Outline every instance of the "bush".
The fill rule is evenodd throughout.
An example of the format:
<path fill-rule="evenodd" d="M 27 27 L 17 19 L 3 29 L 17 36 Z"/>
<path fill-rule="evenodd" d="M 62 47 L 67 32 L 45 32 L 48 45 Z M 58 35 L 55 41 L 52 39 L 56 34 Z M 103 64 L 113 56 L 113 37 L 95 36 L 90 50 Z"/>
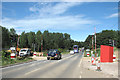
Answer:
<path fill-rule="evenodd" d="M 58 51 L 63 52 L 67 52 L 67 49 L 58 48 Z"/>
<path fill-rule="evenodd" d="M 99 57 L 100 55 L 100 49 L 97 49 L 96 51 L 98 55 Z"/>
<path fill-rule="evenodd" d="M 47 50 L 43 52 L 43 56 L 47 56 L 48 51 Z"/>
<path fill-rule="evenodd" d="M 0 54 L 2 54 L 2 60 L 6 60 L 10 59 L 10 52 L 1 51 Z"/>

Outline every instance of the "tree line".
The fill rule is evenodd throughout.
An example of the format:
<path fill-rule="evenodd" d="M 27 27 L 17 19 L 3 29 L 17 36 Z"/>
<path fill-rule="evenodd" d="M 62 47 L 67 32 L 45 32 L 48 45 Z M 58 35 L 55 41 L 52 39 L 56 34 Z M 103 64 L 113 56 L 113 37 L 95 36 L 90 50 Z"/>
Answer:
<path fill-rule="evenodd" d="M 103 30 L 102 32 L 98 33 L 96 33 L 96 47 L 99 48 L 100 48 L 100 45 L 104 45 L 113 46 L 113 39 L 114 41 L 114 46 L 120 48 L 120 31 L 110 30 Z M 87 48 L 92 49 L 92 35 L 89 35 L 86 39 L 84 43 L 84 47 Z M 93 38 L 94 42 L 94 47 L 95 45 L 95 35 Z"/>
<path fill-rule="evenodd" d="M 36 33 L 31 31 L 32 32 L 28 32 L 26 33 L 25 31 L 21 33 L 19 41 L 19 48 L 26 48 L 24 47 L 31 48 L 33 50 L 35 49 L 37 51 L 41 51 L 41 45 L 43 45 L 43 50 L 54 49 L 59 49 L 57 48 L 66 49 L 73 49 L 73 45 L 77 45 L 80 47 L 78 48 L 85 47 L 87 50 L 87 48 L 92 49 L 92 41 L 92 35 L 88 35 L 88 36 L 84 42 L 76 41 L 72 40 L 70 35 L 66 33 L 54 33 L 54 32 L 52 33 L 47 30 L 46 30 L 42 33 L 39 29 Z M 100 45 L 107 45 L 112 46 L 113 43 L 112 43 L 114 39 L 114 46 L 120 48 L 120 31 L 110 30 L 103 30 L 102 32 L 98 33 L 96 33 L 96 36 L 97 48 L 100 48 Z M 16 34 L 16 32 L 14 28 L 12 28 L 8 30 L 7 28 L 0 26 L 1 29 L 2 27 L 2 47 L 3 49 L 7 48 L 11 48 L 9 47 L 14 46 L 16 47 L 17 45 L 18 38 L 18 34 Z M 93 40 L 95 40 L 95 37 L 93 37 L 94 38 Z"/>
<path fill-rule="evenodd" d="M 32 32 L 28 32 L 26 33 L 25 31 L 21 33 L 19 41 L 19 48 L 31 48 L 32 50 L 41 51 L 41 47 L 43 47 L 43 50 L 56 49 L 60 48 L 63 49 L 73 49 L 73 45 L 79 45 L 77 46 L 82 47 L 85 45 L 83 44 L 84 42 L 75 41 L 71 39 L 70 35 L 66 33 L 54 33 L 54 32 L 52 33 L 47 30 L 46 30 L 42 33 L 39 29 L 36 33 L 31 31 Z M 2 44 L 3 42 L 2 47 L 3 49 L 7 47 L 8 48 L 12 46 L 16 46 L 15 47 L 17 46 L 18 35 L 16 33 L 15 29 L 11 28 L 9 31 L 7 28 L 0 26 L 2 29 L 2 42 L 3 40 Z"/>
<path fill-rule="evenodd" d="M 27 47 L 32 49 L 33 51 L 35 47 L 36 52 L 37 51 L 41 51 L 41 47 L 43 47 L 43 50 L 56 49 L 60 48 L 63 49 L 69 49 L 69 50 L 73 48 L 73 45 L 77 44 L 78 45 L 80 46 L 78 47 L 83 47 L 83 43 L 82 45 L 83 42 L 80 42 L 72 40 L 69 34 L 65 33 L 57 33 L 59 32 L 55 33 L 54 32 L 52 33 L 47 30 L 46 30 L 42 33 L 39 29 L 36 33 L 34 32 L 27 32 L 29 33 L 22 32 L 22 34 L 20 36 L 20 43 L 19 47 L 24 48 L 22 47 Z"/>

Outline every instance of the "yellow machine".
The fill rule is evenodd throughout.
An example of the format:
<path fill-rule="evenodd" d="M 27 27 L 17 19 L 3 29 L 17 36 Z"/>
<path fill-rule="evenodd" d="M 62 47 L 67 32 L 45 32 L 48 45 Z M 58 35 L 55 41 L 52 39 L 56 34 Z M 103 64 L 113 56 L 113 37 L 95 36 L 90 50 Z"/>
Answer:
<path fill-rule="evenodd" d="M 6 51 L 12 53 L 16 51 L 17 52 L 19 52 L 21 49 L 20 48 L 10 47 L 10 49 Z"/>

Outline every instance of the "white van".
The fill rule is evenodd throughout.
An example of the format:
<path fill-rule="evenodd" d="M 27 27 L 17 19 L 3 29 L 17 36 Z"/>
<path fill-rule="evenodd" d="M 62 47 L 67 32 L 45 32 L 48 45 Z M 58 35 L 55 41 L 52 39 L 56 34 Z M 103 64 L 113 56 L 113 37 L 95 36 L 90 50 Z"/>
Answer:
<path fill-rule="evenodd" d="M 22 48 L 19 53 L 20 58 L 21 57 L 30 55 L 31 51 L 29 48 Z"/>

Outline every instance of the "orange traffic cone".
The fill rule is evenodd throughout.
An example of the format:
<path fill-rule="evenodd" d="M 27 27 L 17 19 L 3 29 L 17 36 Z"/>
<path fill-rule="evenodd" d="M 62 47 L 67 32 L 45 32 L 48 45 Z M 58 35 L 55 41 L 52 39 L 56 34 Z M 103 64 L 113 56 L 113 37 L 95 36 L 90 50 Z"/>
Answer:
<path fill-rule="evenodd" d="M 94 57 L 92 60 L 92 65 L 95 66 L 96 66 L 96 62 Z"/>
<path fill-rule="evenodd" d="M 96 71 L 101 71 L 100 64 L 100 59 L 98 62 Z"/>

